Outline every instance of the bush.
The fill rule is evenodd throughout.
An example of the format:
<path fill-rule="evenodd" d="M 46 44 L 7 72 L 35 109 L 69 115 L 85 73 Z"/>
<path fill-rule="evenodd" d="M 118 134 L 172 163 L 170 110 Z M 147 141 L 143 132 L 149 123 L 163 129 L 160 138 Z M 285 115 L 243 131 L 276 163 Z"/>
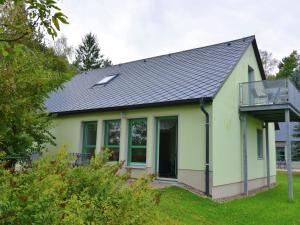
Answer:
<path fill-rule="evenodd" d="M 105 151 L 94 158 L 89 165 L 76 167 L 70 166 L 71 157 L 65 150 L 60 150 L 55 156 L 47 155 L 34 162 L 31 167 L 18 172 L 6 170 L 4 167 L 5 162 L 1 161 L 0 170 L 0 224 L 114 224 L 155 224 L 151 221 L 157 221 L 157 213 L 156 208 L 159 201 L 159 192 L 153 191 L 149 188 L 150 177 L 143 177 L 129 183 L 129 173 L 120 173 L 121 164 L 116 164 L 106 163 L 110 153 Z"/>

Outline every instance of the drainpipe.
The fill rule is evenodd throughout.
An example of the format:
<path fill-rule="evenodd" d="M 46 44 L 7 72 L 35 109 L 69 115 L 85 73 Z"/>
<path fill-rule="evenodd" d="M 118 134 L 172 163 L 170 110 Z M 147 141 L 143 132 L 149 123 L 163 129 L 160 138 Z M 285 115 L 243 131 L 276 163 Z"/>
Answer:
<path fill-rule="evenodd" d="M 209 113 L 205 110 L 204 105 L 204 98 L 201 98 L 200 101 L 200 108 L 203 113 L 204 113 L 205 117 L 205 153 L 205 193 L 208 197 L 210 195 L 209 190 L 209 154 Z"/>

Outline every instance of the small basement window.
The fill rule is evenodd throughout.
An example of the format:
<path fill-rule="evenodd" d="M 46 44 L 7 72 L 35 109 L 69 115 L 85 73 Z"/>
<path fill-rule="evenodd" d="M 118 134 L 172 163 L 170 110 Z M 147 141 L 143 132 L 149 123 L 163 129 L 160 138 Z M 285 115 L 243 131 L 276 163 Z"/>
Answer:
<path fill-rule="evenodd" d="M 109 82 L 117 76 L 117 74 L 113 75 L 110 75 L 103 78 L 95 85 L 100 85 L 105 84 Z"/>

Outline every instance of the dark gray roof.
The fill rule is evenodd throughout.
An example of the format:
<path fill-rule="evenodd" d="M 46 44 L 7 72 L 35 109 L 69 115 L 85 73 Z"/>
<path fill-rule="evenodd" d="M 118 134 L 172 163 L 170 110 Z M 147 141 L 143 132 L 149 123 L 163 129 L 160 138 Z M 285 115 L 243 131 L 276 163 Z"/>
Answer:
<path fill-rule="evenodd" d="M 209 98 L 213 98 L 243 54 L 250 44 L 253 44 L 256 52 L 258 53 L 254 35 L 236 40 L 213 45 L 160 56 L 135 61 L 94 70 L 76 75 L 73 79 L 65 83 L 63 89 L 49 94 L 49 98 L 45 104 L 48 111 L 52 113 L 64 113 L 85 111 L 104 110 L 152 105 L 162 103 L 167 104 L 171 104 L 188 101 L 199 101 L 201 97 Z M 106 85 L 93 86 L 105 76 L 117 74 L 119 75 Z"/>
<path fill-rule="evenodd" d="M 286 123 L 279 123 L 279 130 L 276 130 L 275 140 L 278 141 L 283 142 L 281 141 L 286 141 L 286 134 L 287 132 Z M 297 124 L 300 124 L 296 122 L 291 122 L 290 125 L 290 136 L 292 141 L 300 141 L 300 138 L 296 137 L 295 137 L 292 135 L 296 132 L 294 132 L 294 129 Z"/>

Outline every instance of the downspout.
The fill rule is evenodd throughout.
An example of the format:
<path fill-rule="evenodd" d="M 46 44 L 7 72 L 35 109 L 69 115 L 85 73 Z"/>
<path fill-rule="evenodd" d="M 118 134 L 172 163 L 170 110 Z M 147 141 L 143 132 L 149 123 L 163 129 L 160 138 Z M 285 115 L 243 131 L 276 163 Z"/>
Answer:
<path fill-rule="evenodd" d="M 205 193 L 208 197 L 210 195 L 209 190 L 209 179 L 210 181 L 209 174 L 209 113 L 205 110 L 204 105 L 204 98 L 201 98 L 200 101 L 200 108 L 203 113 L 204 113 L 205 117 Z"/>

